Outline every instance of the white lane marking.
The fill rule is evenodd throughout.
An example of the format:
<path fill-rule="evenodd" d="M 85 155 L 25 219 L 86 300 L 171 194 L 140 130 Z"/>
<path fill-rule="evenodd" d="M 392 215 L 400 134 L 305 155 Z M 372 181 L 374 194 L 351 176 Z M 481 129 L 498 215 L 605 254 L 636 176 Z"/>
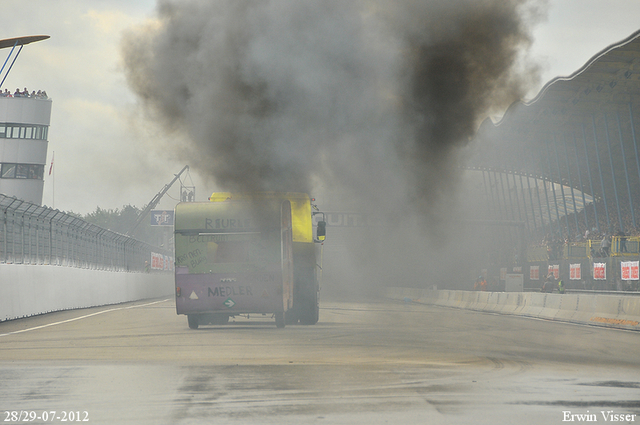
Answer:
<path fill-rule="evenodd" d="M 142 307 L 164 302 L 171 300 L 166 298 L 165 300 L 155 301 L 150 303 L 138 305 L 124 307 L 114 308 L 78 317 L 62 321 L 47 324 L 31 328 L 15 331 L 3 334 L 0 334 L 0 337 L 21 333 L 44 328 L 61 324 L 63 324 L 90 317 L 109 312 L 120 310 Z"/>

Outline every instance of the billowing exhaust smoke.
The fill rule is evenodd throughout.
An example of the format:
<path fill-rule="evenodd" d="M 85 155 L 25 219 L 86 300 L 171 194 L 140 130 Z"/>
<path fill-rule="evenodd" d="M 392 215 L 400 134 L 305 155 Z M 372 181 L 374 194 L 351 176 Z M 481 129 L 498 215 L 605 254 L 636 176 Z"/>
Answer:
<path fill-rule="evenodd" d="M 456 185 L 458 150 L 466 145 L 488 112 L 508 105 L 526 91 L 521 73 L 516 73 L 522 51 L 530 44 L 529 27 L 536 12 L 523 0 L 215 0 L 158 0 L 157 19 L 132 30 L 123 38 L 122 49 L 127 80 L 152 119 L 167 131 L 188 137 L 172 146 L 172 154 L 214 180 L 221 189 L 246 191 L 269 190 L 343 194 L 343 198 L 381 215 L 417 212 L 431 218 L 438 216 Z"/>

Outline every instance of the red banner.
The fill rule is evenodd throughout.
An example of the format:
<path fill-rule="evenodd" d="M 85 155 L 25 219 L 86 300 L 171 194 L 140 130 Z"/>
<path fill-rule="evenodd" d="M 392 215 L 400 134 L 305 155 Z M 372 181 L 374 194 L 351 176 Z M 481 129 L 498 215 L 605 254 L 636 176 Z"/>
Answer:
<path fill-rule="evenodd" d="M 151 269 L 156 270 L 173 271 L 173 261 L 172 257 L 166 256 L 162 254 L 151 252 Z"/>
<path fill-rule="evenodd" d="M 539 266 L 530 266 L 530 280 L 539 280 Z"/>
<path fill-rule="evenodd" d="M 593 266 L 593 278 L 596 280 L 606 280 L 606 263 L 594 263 Z"/>
<path fill-rule="evenodd" d="M 558 280 L 559 278 L 559 265 L 549 265 L 547 274 L 552 273 L 553 273 L 555 279 Z"/>
<path fill-rule="evenodd" d="M 581 264 L 577 263 L 579 264 L 570 264 L 570 280 L 581 280 Z"/>
<path fill-rule="evenodd" d="M 639 261 L 631 261 L 629 262 L 621 262 L 621 280 L 639 280 Z"/>

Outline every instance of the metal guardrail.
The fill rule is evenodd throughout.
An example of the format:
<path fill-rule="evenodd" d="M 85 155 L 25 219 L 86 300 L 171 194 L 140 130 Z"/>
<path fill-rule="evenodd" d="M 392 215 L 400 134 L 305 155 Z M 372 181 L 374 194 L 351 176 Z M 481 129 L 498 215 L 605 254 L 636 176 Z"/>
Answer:
<path fill-rule="evenodd" d="M 565 293 L 575 293 L 594 294 L 615 295 L 636 296 L 640 296 L 640 292 L 636 291 L 623 291 L 601 290 L 590 290 L 572 289 L 568 289 Z"/>
<path fill-rule="evenodd" d="M 608 256 L 615 257 L 640 257 L 640 237 L 630 237 L 612 236 L 611 241 L 610 251 L 607 255 L 601 254 L 601 240 L 589 240 L 582 242 L 575 242 L 559 245 L 555 253 L 550 247 L 544 246 L 532 246 L 527 249 L 527 261 L 534 262 L 550 260 L 577 259 L 587 259 L 587 258 Z"/>
<path fill-rule="evenodd" d="M 611 295 L 615 295 L 636 296 L 640 296 L 640 292 L 636 291 L 625 291 L 603 290 L 597 290 L 575 289 L 566 289 L 564 294 L 588 294 Z M 523 289 L 523 292 L 532 292 L 539 293 L 541 292 L 540 288 L 534 288 L 528 287 Z M 554 289 L 553 293 L 558 294 L 557 289 Z"/>
<path fill-rule="evenodd" d="M 153 252 L 172 257 L 172 254 L 152 245 L 100 227 L 63 212 L 0 194 L 0 263 L 13 264 L 54 265 L 112 271 L 148 271 Z"/>

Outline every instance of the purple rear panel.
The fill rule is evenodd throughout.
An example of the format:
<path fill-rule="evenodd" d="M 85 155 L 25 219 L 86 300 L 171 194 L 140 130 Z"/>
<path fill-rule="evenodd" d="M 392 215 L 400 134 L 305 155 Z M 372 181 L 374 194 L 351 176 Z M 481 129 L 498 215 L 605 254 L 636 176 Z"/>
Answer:
<path fill-rule="evenodd" d="M 283 304 L 283 279 L 281 270 L 277 267 L 271 270 L 266 270 L 259 273 L 222 273 L 188 274 L 187 269 L 181 267 L 176 269 L 176 287 L 180 289 L 180 297 L 176 296 L 176 304 L 177 314 L 210 313 L 225 313 L 234 314 L 257 313 L 273 313 L 285 311 Z"/>

